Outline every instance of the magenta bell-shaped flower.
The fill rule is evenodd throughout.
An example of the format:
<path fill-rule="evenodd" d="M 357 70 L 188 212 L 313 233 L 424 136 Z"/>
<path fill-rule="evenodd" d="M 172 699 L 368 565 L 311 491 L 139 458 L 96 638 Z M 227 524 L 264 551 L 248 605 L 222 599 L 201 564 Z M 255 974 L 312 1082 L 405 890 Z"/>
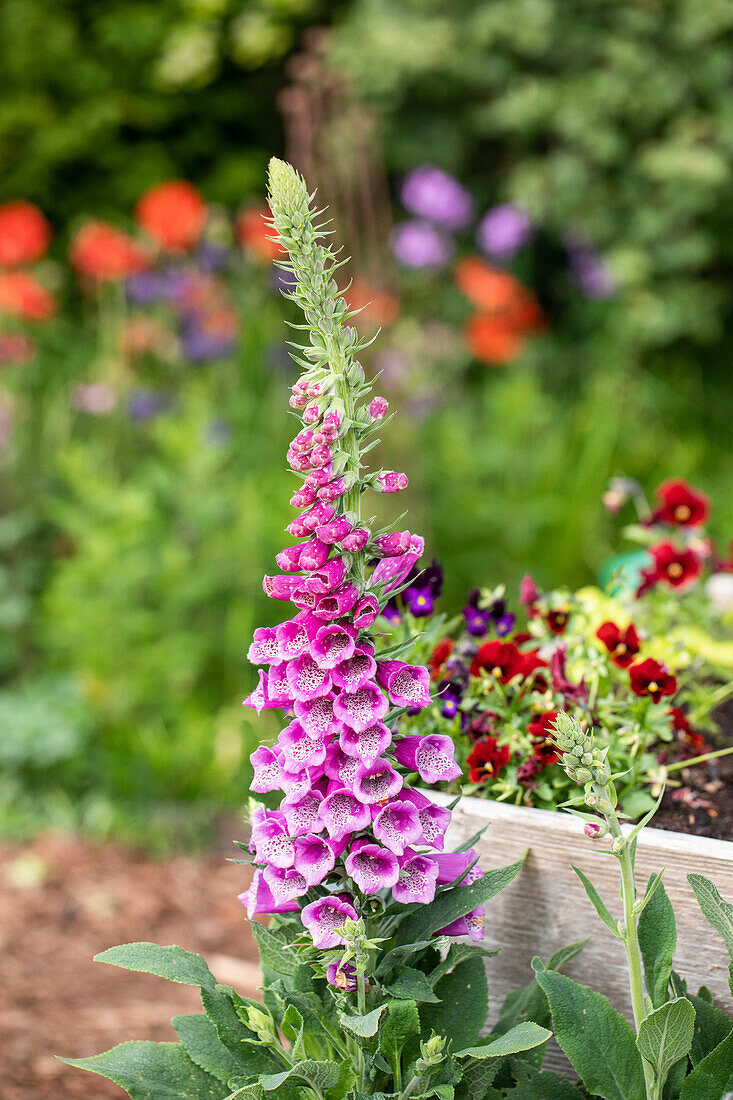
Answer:
<path fill-rule="evenodd" d="M 409 665 L 397 660 L 378 663 L 377 674 L 377 681 L 388 693 L 391 702 L 398 706 L 413 708 L 423 708 L 429 705 L 431 701 L 429 688 L 430 678 L 428 670 L 424 667 Z"/>
<path fill-rule="evenodd" d="M 329 949 L 344 944 L 344 940 L 339 931 L 348 917 L 354 921 L 357 917 L 357 913 L 347 894 L 331 896 L 315 901 L 304 907 L 301 914 L 304 926 L 310 931 L 315 946 L 322 949 Z"/>
<path fill-rule="evenodd" d="M 414 852 L 412 849 L 407 848 L 399 860 L 400 869 L 398 882 L 392 887 L 392 894 L 396 901 L 404 903 L 416 902 L 426 904 L 432 901 L 435 895 L 438 868 L 434 858 Z"/>
<path fill-rule="evenodd" d="M 461 774 L 460 767 L 456 764 L 454 743 L 450 737 L 437 734 L 431 734 L 423 737 L 418 735 L 408 735 L 396 743 L 394 753 L 397 760 L 406 767 L 417 772 L 426 784 L 455 779 Z"/>
<path fill-rule="evenodd" d="M 387 849 L 369 841 L 365 838 L 360 838 L 353 843 L 345 862 L 345 869 L 363 893 L 368 895 L 393 886 L 397 882 L 400 869 L 395 855 Z"/>

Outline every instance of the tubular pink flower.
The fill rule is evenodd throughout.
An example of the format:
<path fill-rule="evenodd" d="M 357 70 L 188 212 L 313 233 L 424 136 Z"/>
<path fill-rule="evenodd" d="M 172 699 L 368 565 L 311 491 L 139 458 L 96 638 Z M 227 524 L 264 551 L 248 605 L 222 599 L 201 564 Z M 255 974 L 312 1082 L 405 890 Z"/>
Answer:
<path fill-rule="evenodd" d="M 363 893 L 368 895 L 393 886 L 397 882 L 400 871 L 397 859 L 391 851 L 362 837 L 354 842 L 345 861 L 345 869 Z"/>
<path fill-rule="evenodd" d="M 323 502 L 327 502 L 334 501 L 342 497 L 347 492 L 348 488 L 346 480 L 341 476 L 327 483 L 320 486 L 317 493 L 318 499 Z"/>
<path fill-rule="evenodd" d="M 344 941 L 338 930 L 343 926 L 347 917 L 353 920 L 357 919 L 357 912 L 346 895 L 331 895 L 331 896 L 315 901 L 304 907 L 301 914 L 303 923 L 311 934 L 315 948 L 328 949 L 343 945 Z"/>
<path fill-rule="evenodd" d="M 407 553 L 411 547 L 411 532 L 406 531 L 392 532 L 374 539 L 372 544 L 380 553 L 384 557 L 395 557 Z"/>
<path fill-rule="evenodd" d="M 447 808 L 438 806 L 434 803 L 421 792 L 410 788 L 405 788 L 400 796 L 401 800 L 407 800 L 416 808 L 422 831 L 419 843 L 427 845 L 441 851 L 444 844 L 444 836 L 451 819 L 451 813 Z"/>
<path fill-rule="evenodd" d="M 380 420 L 385 416 L 388 409 L 388 402 L 384 397 L 376 396 L 371 401 L 368 406 L 369 414 L 372 420 Z"/>
<path fill-rule="evenodd" d="M 358 759 L 360 763 L 366 766 L 371 766 L 376 760 L 391 744 L 392 736 L 388 727 L 381 722 L 377 722 L 362 731 L 357 731 L 345 726 L 339 734 L 339 746 L 345 754 Z"/>
<path fill-rule="evenodd" d="M 430 674 L 425 667 L 409 665 L 396 660 L 377 663 L 377 681 L 388 693 L 391 702 L 398 706 L 413 708 L 418 707 L 423 708 L 429 705 L 431 701 L 429 688 Z"/>
<path fill-rule="evenodd" d="M 397 761 L 412 771 L 417 771 L 423 781 L 429 783 L 452 780 L 461 774 L 460 768 L 455 761 L 455 746 L 451 738 L 444 735 L 430 734 L 425 736 L 409 735 L 400 739 L 394 746 L 394 754 Z"/>
<path fill-rule="evenodd" d="M 380 491 L 386 493 L 395 493 L 407 488 L 409 482 L 407 476 L 404 472 L 382 471 L 377 478 L 378 486 Z"/>
<path fill-rule="evenodd" d="M 345 788 L 341 788 L 330 793 L 324 800 L 321 810 L 321 818 L 325 825 L 331 839 L 339 840 L 351 833 L 360 831 L 368 826 L 371 821 L 371 817 L 368 806 L 357 798 L 353 793 Z"/>
<path fill-rule="evenodd" d="M 373 826 L 374 835 L 382 844 L 396 855 L 402 856 L 408 846 L 419 842 L 423 832 L 416 807 L 407 801 L 395 800 L 390 802 L 380 810 L 374 819 Z"/>
<path fill-rule="evenodd" d="M 324 767 L 324 772 L 332 782 L 334 791 L 344 787 L 352 791 L 358 774 L 364 763 L 359 759 L 344 752 L 339 743 L 335 742 L 328 745 Z"/>
<path fill-rule="evenodd" d="M 299 558 L 299 568 L 302 570 L 311 570 L 318 569 L 326 563 L 330 552 L 330 546 L 313 536 L 302 548 Z"/>
<path fill-rule="evenodd" d="M 403 785 L 402 777 L 385 758 L 380 758 L 367 768 L 361 768 L 354 783 L 354 793 L 358 799 L 369 805 L 382 803 L 396 795 L 401 789 Z"/>
<path fill-rule="evenodd" d="M 373 682 L 368 682 L 355 691 L 342 691 L 333 701 L 334 714 L 354 730 L 361 731 L 384 717 L 389 708 L 388 702 Z"/>
<path fill-rule="evenodd" d="M 332 621 L 345 615 L 355 604 L 360 593 L 353 583 L 346 583 L 337 589 L 318 598 L 313 608 L 313 615 L 325 621 Z"/>
<path fill-rule="evenodd" d="M 451 923 L 436 934 L 452 937 L 469 937 L 475 941 L 483 940 L 485 933 L 485 916 L 483 905 Z"/>
<path fill-rule="evenodd" d="M 395 900 L 401 903 L 410 903 L 415 902 L 426 904 L 434 900 L 438 868 L 434 858 L 416 853 L 412 849 L 406 848 L 404 855 L 398 859 L 400 869 L 398 882 L 392 887 L 392 894 Z"/>
<path fill-rule="evenodd" d="M 300 722 L 296 719 L 279 734 L 278 745 L 282 752 L 283 761 L 287 770 L 291 772 L 299 771 L 306 767 L 315 767 L 324 763 L 326 755 L 326 746 L 321 739 L 311 737 L 304 729 Z"/>
<path fill-rule="evenodd" d="M 370 540 L 371 535 L 369 529 L 364 527 L 354 529 L 341 540 L 341 546 L 343 550 L 353 553 L 357 553 L 364 549 Z"/>
<path fill-rule="evenodd" d="M 333 869 L 336 861 L 335 845 L 322 837 L 311 833 L 307 833 L 294 839 L 294 868 L 304 879 L 309 888 L 320 884 Z"/>
<path fill-rule="evenodd" d="M 280 663 L 271 665 L 264 678 L 264 690 L 266 701 L 265 706 L 269 708 L 276 707 L 280 708 L 292 706 L 294 699 L 287 675 L 288 662 L 278 662 Z"/>
<path fill-rule="evenodd" d="M 248 918 L 253 919 L 256 915 L 295 912 L 299 911 L 299 904 L 293 900 L 282 903 L 276 901 L 260 870 L 256 870 L 250 887 L 238 896 L 238 900 L 244 905 Z"/>
<path fill-rule="evenodd" d="M 304 486 L 293 494 L 290 500 L 291 507 L 299 508 L 305 508 L 314 503 L 317 499 L 315 490 Z"/>
<path fill-rule="evenodd" d="M 348 692 L 354 692 L 372 680 L 377 670 L 377 664 L 371 647 L 363 646 L 355 650 L 353 654 L 337 664 L 332 671 L 332 680 L 334 684 Z"/>
<path fill-rule="evenodd" d="M 319 539 L 326 544 L 331 545 L 342 541 L 353 529 L 353 525 L 346 516 L 342 515 L 321 526 L 316 529 L 316 534 Z"/>
<path fill-rule="evenodd" d="M 289 661 L 301 656 L 309 651 L 310 642 L 309 619 L 307 613 L 301 612 L 294 619 L 280 624 L 275 630 L 279 659 Z"/>
<path fill-rule="evenodd" d="M 294 709 L 296 716 L 301 722 L 305 730 L 315 736 L 324 737 L 330 734 L 338 732 L 340 725 L 334 713 L 333 704 L 333 698 L 325 696 L 310 700 L 295 700 Z"/>
<path fill-rule="evenodd" d="M 293 700 L 308 700 L 321 696 L 328 695 L 331 689 L 331 678 L 327 668 L 322 668 L 310 654 L 306 653 L 287 664 L 287 680 Z"/>
<path fill-rule="evenodd" d="M 298 578 L 279 575 L 269 576 L 266 575 L 263 579 L 263 589 L 269 597 L 281 600 L 290 600 L 294 591 L 302 584 L 302 579 Z"/>
<path fill-rule="evenodd" d="M 378 616 L 380 611 L 379 603 L 374 595 L 368 594 L 360 599 L 354 608 L 352 614 L 352 623 L 358 629 L 366 629 L 371 626 Z"/>
<path fill-rule="evenodd" d="M 309 888 L 302 874 L 293 868 L 284 869 L 273 865 L 269 865 L 264 868 L 263 876 L 277 904 L 287 903 L 305 894 Z"/>
<path fill-rule="evenodd" d="M 322 668 L 331 670 L 341 662 L 349 659 L 353 656 L 355 649 L 356 630 L 347 624 L 332 624 L 319 627 L 311 646 L 310 651 L 313 657 Z"/>
<path fill-rule="evenodd" d="M 265 746 L 259 746 L 250 756 L 254 774 L 250 789 L 257 793 L 267 793 L 281 788 L 281 767 L 279 758 L 273 750 Z"/>
<path fill-rule="evenodd" d="M 269 664 L 278 659 L 280 654 L 280 649 L 276 628 L 259 627 L 254 632 L 253 641 L 249 648 L 247 656 L 250 663 L 257 665 Z"/>
<path fill-rule="evenodd" d="M 439 885 L 445 885 L 453 882 L 461 875 L 468 871 L 461 884 L 469 885 L 481 878 L 483 874 L 478 865 L 476 851 L 472 848 L 465 852 L 445 853 L 434 856 L 438 869 L 437 881 Z"/>
<path fill-rule="evenodd" d="M 412 535 L 410 549 L 405 553 L 398 556 L 385 558 L 377 564 L 371 578 L 372 587 L 378 584 L 384 585 L 384 591 L 388 592 L 400 586 L 424 551 L 424 541 L 420 536 Z"/>
<path fill-rule="evenodd" d="M 348 573 L 348 567 L 344 558 L 332 558 L 323 567 L 313 571 L 304 581 L 304 587 L 316 596 L 328 594 L 341 587 Z"/>
<path fill-rule="evenodd" d="M 252 840 L 255 850 L 256 862 L 269 863 L 281 868 L 287 868 L 292 866 L 294 861 L 293 843 L 288 834 L 287 826 L 284 814 L 279 811 L 262 811 L 260 815 L 254 814 L 252 822 Z"/>
<path fill-rule="evenodd" d="M 324 796 L 310 787 L 296 800 L 285 799 L 282 804 L 282 811 L 290 837 L 297 838 L 304 834 L 321 832 L 324 827 L 321 820 L 321 810 Z M 294 863 L 297 849 L 294 842 Z"/>

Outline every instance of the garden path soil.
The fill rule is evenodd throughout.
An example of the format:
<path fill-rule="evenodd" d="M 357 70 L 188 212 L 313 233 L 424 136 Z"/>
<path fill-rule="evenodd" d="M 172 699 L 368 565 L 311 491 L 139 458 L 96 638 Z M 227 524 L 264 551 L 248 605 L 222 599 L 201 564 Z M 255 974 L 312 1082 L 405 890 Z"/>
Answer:
<path fill-rule="evenodd" d="M 256 948 L 236 895 L 247 887 L 248 868 L 225 862 L 232 849 L 158 862 L 115 845 L 96 845 L 77 838 L 49 835 L 24 844 L 0 844 L 0 1092 L 3 1100 L 115 1100 L 126 1095 L 110 1082 L 59 1063 L 53 1054 L 78 1057 L 96 1053 L 130 1038 L 176 1040 L 168 1021 L 172 1015 L 199 1010 L 197 990 L 92 962 L 92 956 L 109 945 L 136 940 L 174 943 L 205 955 L 217 978 L 254 997 L 259 980 Z"/>

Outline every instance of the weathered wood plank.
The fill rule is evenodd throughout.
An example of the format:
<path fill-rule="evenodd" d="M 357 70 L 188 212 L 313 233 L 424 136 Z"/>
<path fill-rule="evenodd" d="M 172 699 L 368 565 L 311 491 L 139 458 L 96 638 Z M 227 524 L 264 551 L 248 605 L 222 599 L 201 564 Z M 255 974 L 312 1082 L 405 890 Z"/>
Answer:
<path fill-rule="evenodd" d="M 602 992 L 628 1019 L 632 1019 L 623 945 L 601 924 L 570 865 L 574 863 L 591 879 L 615 916 L 620 910 L 617 862 L 602 852 L 602 844 L 584 836 L 581 823 L 572 816 L 465 797 L 454 811 L 446 848 L 451 849 L 486 825 L 490 826 L 477 845 L 484 870 L 506 865 L 530 848 L 523 870 L 507 888 L 486 906 L 486 945 L 502 947 L 499 955 L 487 961 L 491 1001 L 489 1021 L 494 1022 L 505 994 L 531 980 L 530 959 L 536 954 L 545 960 L 559 947 L 592 935 L 591 943 L 566 969 L 567 975 Z M 722 1008 L 733 1013 L 733 1003 L 728 986 L 728 959 L 724 944 L 703 918 L 685 875 L 693 871 L 713 880 L 725 899 L 733 900 L 733 843 L 646 828 L 637 847 L 637 885 L 642 891 L 650 875 L 665 867 L 664 882 L 677 916 L 678 938 L 675 966 L 694 992 L 704 983 Z M 548 1069 L 563 1064 L 559 1050 L 548 1053 Z M 445 805 L 450 799 L 432 791 L 429 796 Z"/>

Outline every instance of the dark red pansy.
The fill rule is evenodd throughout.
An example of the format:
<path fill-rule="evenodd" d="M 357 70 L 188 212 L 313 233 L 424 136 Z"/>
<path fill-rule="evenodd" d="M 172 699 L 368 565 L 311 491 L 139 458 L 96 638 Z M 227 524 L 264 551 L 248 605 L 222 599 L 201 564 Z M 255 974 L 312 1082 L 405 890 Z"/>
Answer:
<path fill-rule="evenodd" d="M 662 664 L 651 658 L 647 659 L 631 666 L 629 672 L 631 690 L 640 697 L 650 697 L 656 704 L 664 696 L 673 696 L 677 689 L 677 681 L 675 676 Z"/>
<path fill-rule="evenodd" d="M 508 746 L 499 746 L 497 739 L 490 737 L 477 743 L 467 759 L 469 770 L 469 780 L 474 783 L 482 784 L 496 777 L 500 769 L 507 764 L 510 758 L 510 751 Z"/>
<path fill-rule="evenodd" d="M 689 549 L 680 549 L 670 542 L 662 542 L 650 547 L 649 551 L 654 560 L 654 580 L 663 581 L 676 588 L 684 587 L 694 582 L 700 575 L 702 568 L 702 564 L 699 556 Z"/>
<path fill-rule="evenodd" d="M 610 654 L 612 663 L 620 668 L 627 668 L 633 663 L 635 656 L 640 652 L 640 641 L 636 629 L 632 623 L 624 631 L 611 621 L 605 621 L 596 632 L 596 636 L 604 645 Z"/>
<path fill-rule="evenodd" d="M 695 490 L 686 481 L 679 479 L 672 479 L 662 483 L 656 490 L 656 495 L 661 504 L 652 513 L 652 521 L 679 526 L 697 527 L 704 524 L 708 519 L 710 508 L 709 497 Z"/>
<path fill-rule="evenodd" d="M 534 755 L 545 767 L 559 761 L 561 754 L 553 740 L 554 724 L 558 716 L 559 711 L 547 711 L 540 714 L 528 725 L 527 729 L 533 744 Z"/>
<path fill-rule="evenodd" d="M 481 645 L 471 663 L 470 670 L 471 675 L 477 676 L 484 670 L 489 671 L 504 684 L 508 683 L 513 677 L 522 671 L 522 654 L 513 643 L 493 640 Z"/>
<path fill-rule="evenodd" d="M 569 612 L 565 609 L 556 609 L 548 612 L 546 616 L 546 622 L 549 629 L 553 634 L 560 635 L 564 633 L 568 623 L 569 617 Z"/>

